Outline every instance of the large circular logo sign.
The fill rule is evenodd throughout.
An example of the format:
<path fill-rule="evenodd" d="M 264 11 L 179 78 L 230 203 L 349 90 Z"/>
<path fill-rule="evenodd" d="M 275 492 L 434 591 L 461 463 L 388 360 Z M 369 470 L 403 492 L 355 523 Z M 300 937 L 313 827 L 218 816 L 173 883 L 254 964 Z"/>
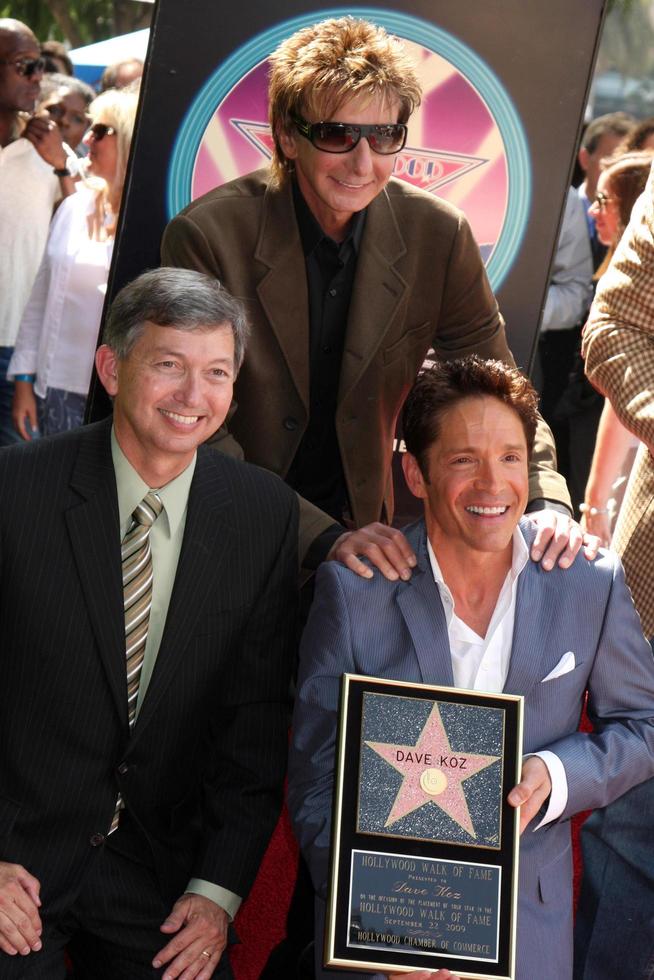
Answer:
<path fill-rule="evenodd" d="M 453 203 L 466 213 L 481 250 L 493 289 L 498 289 L 513 263 L 525 231 L 530 199 L 530 171 L 527 147 L 522 126 L 508 94 L 488 66 L 457 38 L 423 20 L 401 13 L 374 8 L 341 8 L 318 11 L 288 20 L 251 39 L 217 67 L 196 97 L 181 126 L 172 155 L 168 183 L 168 217 L 214 187 L 263 166 L 271 157 L 272 139 L 267 120 L 267 58 L 280 42 L 297 30 L 325 18 L 347 14 L 375 21 L 404 40 L 416 64 L 423 89 L 423 103 L 410 119 L 406 148 L 397 156 L 393 175 Z"/>

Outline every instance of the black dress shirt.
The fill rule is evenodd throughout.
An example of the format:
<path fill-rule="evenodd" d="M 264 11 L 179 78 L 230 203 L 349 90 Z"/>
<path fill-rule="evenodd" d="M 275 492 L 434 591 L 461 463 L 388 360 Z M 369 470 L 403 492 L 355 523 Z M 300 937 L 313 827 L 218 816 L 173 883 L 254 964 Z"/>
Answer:
<path fill-rule="evenodd" d="M 293 187 L 293 200 L 305 261 L 309 301 L 310 347 L 310 407 L 308 425 L 285 480 L 298 492 L 340 523 L 348 513 L 349 505 L 335 422 L 337 400 L 348 313 L 356 270 L 357 257 L 365 222 L 365 210 L 354 215 L 345 239 L 338 243 L 325 234 L 313 215 L 294 180 Z"/>

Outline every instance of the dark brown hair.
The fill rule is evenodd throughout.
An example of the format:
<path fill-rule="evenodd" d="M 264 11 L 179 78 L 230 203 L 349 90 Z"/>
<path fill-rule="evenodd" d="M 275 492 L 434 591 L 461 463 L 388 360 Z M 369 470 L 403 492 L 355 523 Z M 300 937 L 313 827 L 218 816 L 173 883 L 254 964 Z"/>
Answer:
<path fill-rule="evenodd" d="M 74 70 L 72 62 L 68 54 L 66 47 L 63 43 L 56 40 L 49 40 L 41 43 L 41 54 L 46 60 L 46 71 L 60 73 L 60 68 L 51 59 L 58 59 L 64 67 L 66 76 L 73 76 Z"/>
<path fill-rule="evenodd" d="M 533 450 L 538 414 L 538 396 L 529 379 L 517 369 L 497 360 L 485 360 L 474 354 L 465 358 L 451 361 L 438 361 L 419 375 L 404 404 L 402 416 L 403 434 L 407 451 L 416 458 L 424 478 L 428 476 L 427 453 L 439 437 L 444 414 L 458 402 L 468 398 L 490 396 L 515 410 L 523 426 L 529 457 Z"/>
<path fill-rule="evenodd" d="M 654 117 L 648 117 L 637 124 L 627 135 L 624 141 L 616 150 L 616 156 L 620 153 L 625 153 L 646 149 L 645 144 L 649 138 L 654 135 Z"/>
<path fill-rule="evenodd" d="M 629 222 L 633 206 L 644 190 L 654 158 L 654 151 L 650 150 L 634 151 L 610 158 L 602 162 L 602 171 L 608 180 L 610 188 L 610 196 L 615 198 L 619 213 L 619 224 L 617 236 L 618 241 Z"/>
<path fill-rule="evenodd" d="M 581 140 L 581 145 L 589 154 L 593 154 L 596 150 L 602 137 L 607 134 L 618 137 L 627 137 L 635 125 L 635 118 L 627 113 L 619 111 L 600 116 L 592 120 L 586 128 Z"/>

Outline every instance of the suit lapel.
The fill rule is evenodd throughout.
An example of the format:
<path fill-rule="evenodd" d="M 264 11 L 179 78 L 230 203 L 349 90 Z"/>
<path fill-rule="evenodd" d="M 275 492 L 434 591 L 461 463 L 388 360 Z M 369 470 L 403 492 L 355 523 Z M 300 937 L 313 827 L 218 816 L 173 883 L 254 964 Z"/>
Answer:
<path fill-rule="evenodd" d="M 258 298 L 277 340 L 300 398 L 307 409 L 309 404 L 309 305 L 304 256 L 293 208 L 291 187 L 288 181 L 282 188 L 270 187 L 266 190 L 260 231 L 254 257 L 269 269 L 257 286 Z M 381 343 L 398 307 L 404 300 L 407 284 L 392 265 L 406 253 L 406 246 L 395 217 L 387 192 L 383 191 L 369 206 L 359 255 L 348 320 L 339 389 L 339 402 L 343 401 L 354 387 Z M 304 273 L 298 277 L 298 268 Z"/>
<path fill-rule="evenodd" d="M 153 673 L 134 729 L 133 738 L 139 738 L 151 720 L 162 697 L 183 659 L 198 616 L 206 602 L 216 595 L 234 543 L 234 531 L 229 521 L 230 493 L 220 472 L 221 456 L 213 451 L 200 449 L 190 493 L 182 546 L 164 630 Z"/>
<path fill-rule="evenodd" d="M 415 527 L 415 532 L 407 535 L 418 559 L 418 566 L 414 569 L 411 579 L 399 587 L 397 598 L 398 605 L 410 632 L 420 671 L 422 682 L 450 686 L 454 683 L 446 620 L 438 589 L 434 581 L 426 547 L 426 534 L 424 524 L 421 520 Z"/>
<path fill-rule="evenodd" d="M 394 263 L 406 253 L 406 246 L 395 217 L 387 192 L 383 192 L 369 205 L 363 237 L 358 256 L 356 274 L 348 318 L 339 389 L 339 403 L 342 403 L 355 386 L 382 342 L 399 306 L 404 300 L 407 284 L 394 267 Z"/>
<path fill-rule="evenodd" d="M 423 682 L 453 686 L 454 682 L 446 620 L 438 589 L 434 581 L 426 547 L 426 532 L 422 519 L 407 536 L 418 558 L 418 564 L 410 580 L 398 587 L 397 602 L 411 635 Z M 556 599 L 555 581 L 530 559 L 518 580 L 516 607 L 511 657 L 504 693 L 527 695 L 534 684 L 542 680 L 543 662 L 543 651 L 547 649 L 553 624 Z M 532 544 L 534 533 L 528 522 L 523 522 L 522 529 L 529 548 Z"/>
<path fill-rule="evenodd" d="M 308 411 L 309 403 L 309 303 L 305 269 L 305 262 L 294 210 L 290 183 L 288 180 L 282 188 L 268 187 L 265 193 L 260 233 L 254 257 L 268 267 L 268 271 L 256 287 L 259 300 L 278 342 L 298 393 Z"/>
<path fill-rule="evenodd" d="M 124 630 L 118 506 L 115 479 L 110 446 L 111 418 L 84 430 L 70 485 L 81 499 L 66 511 L 65 517 L 73 553 L 97 645 L 120 718 L 128 729 Z"/>
<path fill-rule="evenodd" d="M 503 692 L 509 694 L 520 694 L 526 696 L 535 683 L 541 680 L 544 660 L 543 651 L 547 649 L 554 618 L 553 614 L 556 600 L 554 578 L 548 578 L 549 573 L 543 572 L 538 564 L 529 559 L 518 580 L 513 637 L 509 669 Z M 529 549 L 535 534 L 527 523 L 521 525 Z"/>

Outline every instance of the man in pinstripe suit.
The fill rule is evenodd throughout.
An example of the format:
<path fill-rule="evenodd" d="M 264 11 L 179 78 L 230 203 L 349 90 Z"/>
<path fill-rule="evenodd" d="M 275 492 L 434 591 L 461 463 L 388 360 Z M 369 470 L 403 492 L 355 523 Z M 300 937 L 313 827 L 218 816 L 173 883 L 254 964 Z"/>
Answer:
<path fill-rule="evenodd" d="M 199 445 L 223 422 L 231 401 L 233 380 L 242 359 L 246 328 L 242 308 L 212 279 L 195 272 L 161 269 L 142 275 L 116 297 L 96 360 L 99 377 L 114 401 L 113 418 L 54 439 L 5 450 L 0 457 L 0 635 L 3 649 L 0 694 L 0 977 L 59 980 L 65 976 L 64 946 L 73 960 L 76 980 L 138 980 L 157 977 L 199 980 L 231 976 L 225 950 L 229 923 L 253 880 L 279 811 L 287 741 L 287 693 L 294 634 L 294 597 L 297 574 L 297 506 L 295 495 L 275 476 Z M 138 604 L 132 607 L 131 542 L 144 526 Z"/>
<path fill-rule="evenodd" d="M 525 696 L 524 757 L 521 782 L 509 793 L 508 802 L 521 808 L 521 846 L 517 952 L 517 980 L 570 980 L 572 969 L 572 867 L 569 818 L 581 809 L 601 807 L 654 773 L 654 666 L 617 559 L 608 552 L 593 561 L 576 560 L 570 570 L 545 573 L 527 557 L 535 529 L 522 517 L 527 499 L 527 465 L 535 431 L 536 395 L 527 379 L 499 362 L 471 359 L 437 364 L 417 380 L 404 408 L 403 429 L 407 447 L 403 470 L 412 493 L 423 499 L 425 517 L 406 532 L 419 561 L 409 582 L 392 583 L 377 573 L 367 582 L 336 564 L 323 565 L 318 574 L 315 601 L 303 641 L 289 773 L 289 805 L 319 898 L 325 898 L 339 680 L 347 672 Z M 594 734 L 577 731 L 586 693 Z"/>

